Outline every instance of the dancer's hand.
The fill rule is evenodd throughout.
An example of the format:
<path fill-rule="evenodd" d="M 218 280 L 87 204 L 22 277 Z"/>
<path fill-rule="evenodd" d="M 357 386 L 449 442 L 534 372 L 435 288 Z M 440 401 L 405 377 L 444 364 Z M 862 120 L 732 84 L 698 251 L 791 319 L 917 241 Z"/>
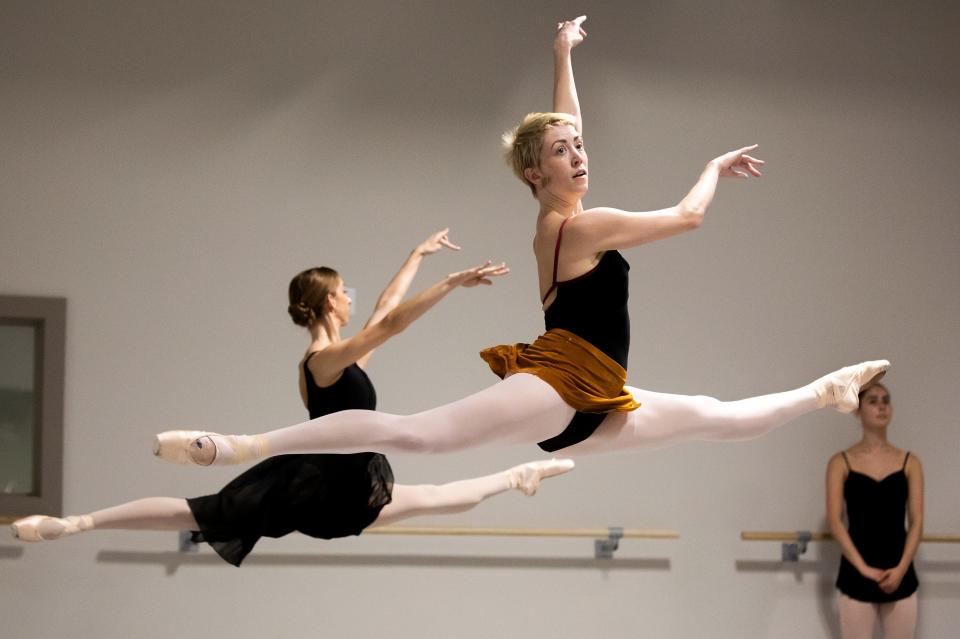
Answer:
<path fill-rule="evenodd" d="M 761 166 L 766 162 L 746 154 L 759 146 L 756 144 L 750 146 L 745 147 L 729 152 L 711 160 L 711 163 L 718 167 L 720 173 L 720 177 L 733 177 L 745 179 L 751 175 L 755 177 L 759 177 L 763 174 L 756 167 Z"/>
<path fill-rule="evenodd" d="M 586 15 L 582 15 L 572 20 L 557 23 L 557 32 L 555 38 L 554 47 L 559 50 L 567 51 L 571 50 L 580 44 L 585 38 L 587 33 L 581 26 L 586 19 Z"/>
<path fill-rule="evenodd" d="M 454 250 L 460 250 L 461 247 L 450 242 L 448 236 L 450 228 L 446 228 L 432 234 L 420 244 L 416 247 L 415 252 L 422 256 L 430 255 L 439 251 L 445 247 Z"/>
<path fill-rule="evenodd" d="M 880 569 L 874 568 L 868 565 L 864 565 L 859 571 L 862 576 L 875 582 L 879 583 L 884 576 L 886 571 Z"/>
<path fill-rule="evenodd" d="M 898 589 L 906 571 L 898 566 L 884 571 L 878 582 L 880 589 L 886 593 L 892 593 Z"/>
<path fill-rule="evenodd" d="M 494 266 L 489 260 L 483 264 L 466 270 L 448 275 L 448 282 L 453 286 L 473 287 L 479 284 L 488 285 L 492 284 L 491 277 L 498 277 L 509 273 L 509 268 L 502 262 Z"/>

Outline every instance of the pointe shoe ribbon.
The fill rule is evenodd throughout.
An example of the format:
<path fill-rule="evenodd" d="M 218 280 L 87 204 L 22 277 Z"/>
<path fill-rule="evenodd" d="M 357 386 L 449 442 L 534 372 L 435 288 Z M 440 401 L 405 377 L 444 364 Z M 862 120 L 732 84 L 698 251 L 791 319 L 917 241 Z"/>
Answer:
<path fill-rule="evenodd" d="M 55 540 L 60 538 L 93 529 L 93 519 L 89 515 L 61 518 L 38 515 L 34 515 L 16 521 L 11 526 L 11 532 L 14 538 L 27 542 L 35 542 Z M 41 526 L 45 523 L 56 523 L 62 527 L 60 531 L 43 536 L 41 532 Z"/>
<path fill-rule="evenodd" d="M 814 383 L 814 389 L 821 406 L 831 406 L 842 413 L 851 413 L 859 407 L 859 394 L 862 389 L 880 380 L 884 375 L 891 362 L 885 360 L 873 360 L 842 368 L 821 378 Z"/>
<path fill-rule="evenodd" d="M 524 463 L 507 471 L 510 487 L 520 490 L 525 496 L 531 496 L 536 493 L 542 479 L 558 475 L 574 469 L 574 461 L 570 459 L 554 459 Z"/>

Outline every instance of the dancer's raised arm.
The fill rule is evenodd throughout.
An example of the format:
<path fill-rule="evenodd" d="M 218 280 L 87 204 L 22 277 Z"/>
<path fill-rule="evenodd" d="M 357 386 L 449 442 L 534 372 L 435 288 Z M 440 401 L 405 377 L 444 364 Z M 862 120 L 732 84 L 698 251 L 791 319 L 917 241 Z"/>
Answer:
<path fill-rule="evenodd" d="M 758 145 L 751 145 L 724 154 L 708 162 L 696 183 L 685 197 L 676 205 L 665 209 L 646 212 L 629 212 L 607 207 L 600 207 L 588 210 L 584 215 L 574 216 L 566 226 L 564 246 L 574 260 L 578 254 L 590 255 L 602 251 L 628 248 L 652 242 L 698 228 L 702 222 L 715 194 L 719 178 L 730 177 L 745 179 L 749 176 L 760 177 L 759 167 L 763 165 L 764 161 L 749 155 Z"/>
<path fill-rule="evenodd" d="M 423 257 L 434 254 L 445 247 L 457 251 L 461 248 L 449 241 L 449 228 L 445 228 L 432 234 L 413 249 L 400 268 L 381 293 L 365 326 L 371 326 L 381 321 L 387 314 L 398 306 L 408 291 L 422 261 Z M 370 350 L 356 361 L 361 368 L 365 368 L 374 351 Z"/>
<path fill-rule="evenodd" d="M 558 23 L 554 44 L 554 87 L 553 108 L 554 112 L 566 113 L 574 117 L 577 129 L 582 135 L 583 127 L 582 118 L 573 74 L 571 54 L 572 50 L 582 42 L 586 36 L 586 32 L 581 25 L 586 20 L 586 16 L 580 16 L 572 20 Z"/>
<path fill-rule="evenodd" d="M 448 275 L 440 281 L 390 310 L 378 321 L 370 323 L 355 336 L 331 343 L 311 359 L 311 370 L 319 384 L 332 383 L 344 368 L 369 356 L 373 350 L 391 337 L 405 330 L 409 325 L 456 288 L 492 284 L 492 278 L 504 275 L 510 271 L 504 263 L 493 265 L 487 262 L 475 267 Z M 332 297 L 332 304 L 344 304 L 337 299 L 346 297 L 341 280 L 339 289 Z"/>
<path fill-rule="evenodd" d="M 398 306 L 409 289 L 422 261 L 423 257 L 437 253 L 445 247 L 456 251 L 460 250 L 460 246 L 453 244 L 449 238 L 449 228 L 445 228 L 432 234 L 413 249 L 398 271 L 380 294 L 371 315 L 366 324 L 368 325 L 377 323 L 390 311 Z"/>

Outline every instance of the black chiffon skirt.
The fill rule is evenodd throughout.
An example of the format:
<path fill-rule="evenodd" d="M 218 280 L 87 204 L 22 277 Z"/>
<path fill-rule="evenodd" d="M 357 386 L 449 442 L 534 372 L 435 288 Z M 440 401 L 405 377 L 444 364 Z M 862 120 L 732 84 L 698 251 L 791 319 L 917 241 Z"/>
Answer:
<path fill-rule="evenodd" d="M 374 453 L 334 454 L 278 455 L 262 461 L 235 478 L 216 494 L 186 499 L 200 530 L 193 533 L 193 541 L 209 543 L 225 561 L 238 566 L 261 537 L 277 538 L 296 531 L 313 537 L 327 539 L 358 535 L 377 518 L 382 508 L 391 501 L 394 475 L 385 456 Z"/>

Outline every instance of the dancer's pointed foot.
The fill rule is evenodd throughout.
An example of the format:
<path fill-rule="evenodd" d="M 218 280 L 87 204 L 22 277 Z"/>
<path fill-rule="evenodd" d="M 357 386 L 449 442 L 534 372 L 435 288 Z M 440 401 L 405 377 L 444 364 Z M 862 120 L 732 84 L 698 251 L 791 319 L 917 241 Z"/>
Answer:
<path fill-rule="evenodd" d="M 530 462 L 516 466 L 506 471 L 510 487 L 519 490 L 529 497 L 536 493 L 542 479 L 568 472 L 574 468 L 574 461 L 570 459 L 552 459 Z"/>
<path fill-rule="evenodd" d="M 27 542 L 34 542 L 54 540 L 67 536 L 93 529 L 94 525 L 93 519 L 90 515 L 72 516 L 61 518 L 37 515 L 16 520 L 11 526 L 11 531 L 14 538 Z"/>
<path fill-rule="evenodd" d="M 841 412 L 848 413 L 855 411 L 859 406 L 859 396 L 860 391 L 882 378 L 890 364 L 886 359 L 865 362 L 855 365 L 842 368 L 815 381 L 812 386 L 821 407 L 830 406 Z"/>
<path fill-rule="evenodd" d="M 166 431 L 155 436 L 153 448 L 154 454 L 164 460 L 180 464 L 215 465 L 223 465 L 238 464 L 267 457 L 266 442 L 262 436 L 233 435 L 227 436 L 205 431 Z"/>

